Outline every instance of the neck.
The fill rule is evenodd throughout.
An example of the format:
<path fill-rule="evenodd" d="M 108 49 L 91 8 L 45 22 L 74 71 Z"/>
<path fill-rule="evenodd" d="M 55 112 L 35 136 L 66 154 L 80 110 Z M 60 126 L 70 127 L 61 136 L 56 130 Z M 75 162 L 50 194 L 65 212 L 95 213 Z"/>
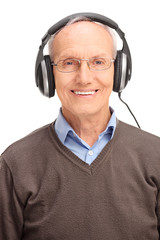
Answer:
<path fill-rule="evenodd" d="M 62 113 L 66 120 L 70 125 L 79 137 L 85 141 L 91 148 L 98 139 L 99 134 L 103 132 L 106 128 L 111 116 L 111 114 L 109 108 L 104 112 L 95 115 L 89 116 L 78 116 L 73 114 L 62 107 Z"/>

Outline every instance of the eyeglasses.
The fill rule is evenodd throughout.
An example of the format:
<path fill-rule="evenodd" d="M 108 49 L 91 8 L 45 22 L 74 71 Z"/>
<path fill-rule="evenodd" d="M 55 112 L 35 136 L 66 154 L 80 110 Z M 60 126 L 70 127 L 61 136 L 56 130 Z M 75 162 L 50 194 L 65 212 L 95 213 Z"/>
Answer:
<path fill-rule="evenodd" d="M 74 59 L 70 58 L 58 61 L 56 64 L 52 62 L 52 65 L 55 66 L 56 66 L 57 70 L 61 72 L 66 73 L 74 72 L 78 70 L 81 64 L 81 61 L 87 61 L 87 64 L 90 70 L 97 71 L 101 71 L 109 69 L 114 61 L 116 60 L 105 57 L 99 57 L 99 58 L 81 59 Z"/>

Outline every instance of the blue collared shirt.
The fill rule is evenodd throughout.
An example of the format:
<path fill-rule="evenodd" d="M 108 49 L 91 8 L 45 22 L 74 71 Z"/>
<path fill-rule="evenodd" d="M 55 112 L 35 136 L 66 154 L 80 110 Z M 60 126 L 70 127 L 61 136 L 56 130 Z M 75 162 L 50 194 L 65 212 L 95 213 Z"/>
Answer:
<path fill-rule="evenodd" d="M 76 134 L 75 132 L 65 119 L 60 109 L 58 117 L 55 123 L 55 130 L 57 135 L 62 143 L 70 150 L 82 160 L 86 162 L 86 163 L 90 165 L 96 158 L 102 150 L 107 143 L 112 139 L 115 131 L 116 125 L 116 118 L 114 110 L 110 107 L 111 114 L 112 114 L 109 122 L 105 130 L 99 135 L 98 140 L 94 143 L 95 144 L 91 147 Z"/>

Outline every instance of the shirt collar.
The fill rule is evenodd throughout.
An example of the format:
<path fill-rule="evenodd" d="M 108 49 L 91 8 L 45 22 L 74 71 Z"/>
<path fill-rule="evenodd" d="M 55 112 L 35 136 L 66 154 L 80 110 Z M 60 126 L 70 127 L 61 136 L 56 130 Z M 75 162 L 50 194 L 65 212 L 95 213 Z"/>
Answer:
<path fill-rule="evenodd" d="M 69 133 L 69 131 L 75 132 L 74 131 L 70 125 L 68 123 L 63 116 L 61 109 L 62 108 L 60 108 L 58 116 L 55 123 L 55 130 L 59 138 L 64 145 L 64 143 L 66 138 L 68 133 Z"/>
<path fill-rule="evenodd" d="M 55 123 L 55 130 L 59 138 L 63 144 L 65 144 L 64 143 L 69 132 L 71 132 L 76 135 L 77 135 L 73 129 L 68 123 L 63 116 L 61 109 L 60 110 L 58 116 Z M 106 134 L 110 133 L 111 134 L 111 138 L 112 140 L 115 131 L 116 125 L 116 119 L 115 112 L 110 106 L 111 117 L 106 128 L 99 136 L 99 138 L 103 137 Z"/>
<path fill-rule="evenodd" d="M 111 134 L 111 138 L 112 140 L 116 127 L 116 117 L 115 112 L 112 107 L 110 107 L 111 117 L 106 128 L 99 136 L 100 138 L 100 136 L 104 136 L 106 134 L 110 133 Z"/>

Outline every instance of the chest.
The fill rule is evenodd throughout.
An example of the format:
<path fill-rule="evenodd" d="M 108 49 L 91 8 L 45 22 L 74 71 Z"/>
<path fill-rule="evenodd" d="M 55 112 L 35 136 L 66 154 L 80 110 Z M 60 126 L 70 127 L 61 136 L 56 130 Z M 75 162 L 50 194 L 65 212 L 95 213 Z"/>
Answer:
<path fill-rule="evenodd" d="M 92 171 L 86 170 L 84 166 L 79 166 L 70 162 L 69 165 L 63 164 L 59 167 L 54 166 L 54 170 L 50 167 L 44 174 L 40 185 L 33 194 L 30 195 L 24 213 L 25 222 L 24 235 L 25 237 L 25 232 L 29 232 L 33 233 L 32 239 L 38 236 L 38 240 L 51 239 L 90 239 L 94 240 L 101 239 L 133 239 L 158 240 L 157 221 L 157 215 L 160 214 L 156 212 L 158 190 L 152 177 L 148 176 L 146 171 L 142 168 L 139 165 L 131 155 L 126 155 L 124 159 L 122 154 L 118 159 L 114 158 L 114 154 L 110 154 L 108 158 L 100 162 L 94 167 L 92 164 Z"/>

